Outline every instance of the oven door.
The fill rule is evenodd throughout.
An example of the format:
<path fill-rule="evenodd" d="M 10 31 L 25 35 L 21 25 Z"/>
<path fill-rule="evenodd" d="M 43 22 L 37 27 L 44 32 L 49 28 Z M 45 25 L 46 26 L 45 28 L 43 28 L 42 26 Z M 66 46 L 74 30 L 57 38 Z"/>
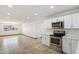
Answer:
<path fill-rule="evenodd" d="M 58 47 L 61 47 L 61 40 L 62 42 L 61 37 L 51 37 L 51 41 L 50 41 L 52 45 L 54 45 Z"/>

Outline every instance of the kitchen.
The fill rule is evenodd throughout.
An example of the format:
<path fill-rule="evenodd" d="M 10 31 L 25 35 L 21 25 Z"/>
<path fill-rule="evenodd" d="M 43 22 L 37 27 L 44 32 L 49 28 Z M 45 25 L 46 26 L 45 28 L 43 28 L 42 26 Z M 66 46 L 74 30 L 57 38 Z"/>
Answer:
<path fill-rule="evenodd" d="M 57 51 L 61 51 L 61 53 L 72 54 L 78 54 L 79 52 L 79 48 L 78 50 L 79 46 L 78 43 L 79 33 L 78 35 L 79 31 L 78 33 L 79 29 L 79 14 L 78 10 L 77 10 L 72 11 L 74 10 L 63 13 L 61 13 L 57 16 L 56 14 L 57 17 L 51 18 L 47 21 L 51 23 L 50 24 L 47 28 L 47 31 L 52 32 L 52 34 L 47 33 L 49 34 L 44 34 L 43 38 L 42 39 L 42 43 L 48 46 L 50 46 Z M 62 37 L 58 38 L 57 39 L 56 35 L 61 35 L 62 33 Z M 65 13 L 69 13 L 67 14 L 65 16 Z M 58 16 L 61 15 L 62 14 L 62 16 Z M 53 43 L 52 45 L 50 44 Z M 59 47 L 60 45 L 60 49 Z M 57 25 L 58 24 L 60 25 Z"/>
<path fill-rule="evenodd" d="M 37 53 L 39 54 L 40 53 L 50 53 L 48 54 L 52 53 L 53 54 L 59 52 L 57 53 L 64 54 L 79 54 L 79 38 L 78 40 L 79 36 L 79 6 L 77 5 L 52 5 L 54 6 L 48 5 L 40 5 L 42 6 L 38 5 L 10 5 L 6 6 L 8 5 L 1 6 L 0 4 L 1 9 L 0 22 L 0 38 L 4 37 L 3 38 L 5 39 L 2 41 L 1 41 L 2 39 L 0 41 L 1 42 L 3 42 L 4 42 L 5 49 L 10 50 L 11 50 L 10 54 L 11 53 L 12 53 L 16 54 L 18 53 L 22 54 L 22 53 L 28 54 L 30 49 L 30 53 L 32 54 Z M 0 51 L 2 53 L 10 53 L 8 52 L 10 51 L 5 52 L 1 50 Z M 13 39 L 11 40 L 10 41 L 11 37 L 11 35 Z M 1 49 L 3 48 L 0 46 L 0 50 Z M 41 51 L 43 50 L 41 49 L 47 49 L 45 50 Z M 12 52 L 12 47 L 13 48 L 13 52 Z M 55 52 L 50 52 L 50 51 L 54 51 Z M 6 37 L 8 40 L 7 42 Z M 8 38 L 9 35 L 10 38 Z M 1 45 L 3 44 L 1 43 L 0 44 Z M 6 13 L 7 15 L 4 14 Z M 28 39 L 30 40 L 25 40 Z M 11 48 L 7 48 L 10 47 L 11 47 Z M 6 8 L 6 12 L 5 10 Z M 19 43 L 18 41 L 19 39 Z M 19 46 L 20 45 L 22 46 Z M 33 45 L 35 46 L 32 46 Z M 21 49 L 22 48 L 24 49 Z M 33 48 L 35 49 L 32 49 Z M 32 50 L 34 51 L 31 51 Z M 26 53 L 25 52 L 26 50 Z"/>

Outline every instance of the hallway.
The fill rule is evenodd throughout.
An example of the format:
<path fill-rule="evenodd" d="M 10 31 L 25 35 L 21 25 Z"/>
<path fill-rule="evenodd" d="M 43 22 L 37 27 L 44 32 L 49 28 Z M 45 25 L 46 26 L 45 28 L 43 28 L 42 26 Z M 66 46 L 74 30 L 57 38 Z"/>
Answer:
<path fill-rule="evenodd" d="M 35 39 L 27 37 L 23 35 L 16 35 L 14 36 L 10 36 L 0 37 L 0 54 L 50 54 L 48 53 L 53 54 L 57 54 L 59 53 L 46 46 L 41 44 L 41 43 L 40 39 Z"/>

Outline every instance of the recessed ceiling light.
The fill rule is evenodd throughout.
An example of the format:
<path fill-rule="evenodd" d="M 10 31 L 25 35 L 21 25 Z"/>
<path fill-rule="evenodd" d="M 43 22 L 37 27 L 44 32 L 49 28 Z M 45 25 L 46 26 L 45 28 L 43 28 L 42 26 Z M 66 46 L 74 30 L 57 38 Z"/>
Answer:
<path fill-rule="evenodd" d="M 39 15 L 37 14 L 39 13 L 34 13 L 35 16 Z"/>
<path fill-rule="evenodd" d="M 54 6 L 50 6 L 51 9 L 55 7 Z"/>
<path fill-rule="evenodd" d="M 10 8 L 14 7 L 12 5 L 8 5 L 9 9 Z"/>
<path fill-rule="evenodd" d="M 11 15 L 11 13 L 7 13 L 7 15 Z"/>

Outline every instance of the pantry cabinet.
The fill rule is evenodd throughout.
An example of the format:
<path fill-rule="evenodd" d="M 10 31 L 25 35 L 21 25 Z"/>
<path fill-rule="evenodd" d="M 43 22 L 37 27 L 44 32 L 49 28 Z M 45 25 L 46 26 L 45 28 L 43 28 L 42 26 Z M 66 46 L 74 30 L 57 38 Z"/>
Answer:
<path fill-rule="evenodd" d="M 62 41 L 62 48 L 64 53 L 69 53 L 70 55 L 71 51 L 71 39 L 69 38 L 63 38 Z"/>

